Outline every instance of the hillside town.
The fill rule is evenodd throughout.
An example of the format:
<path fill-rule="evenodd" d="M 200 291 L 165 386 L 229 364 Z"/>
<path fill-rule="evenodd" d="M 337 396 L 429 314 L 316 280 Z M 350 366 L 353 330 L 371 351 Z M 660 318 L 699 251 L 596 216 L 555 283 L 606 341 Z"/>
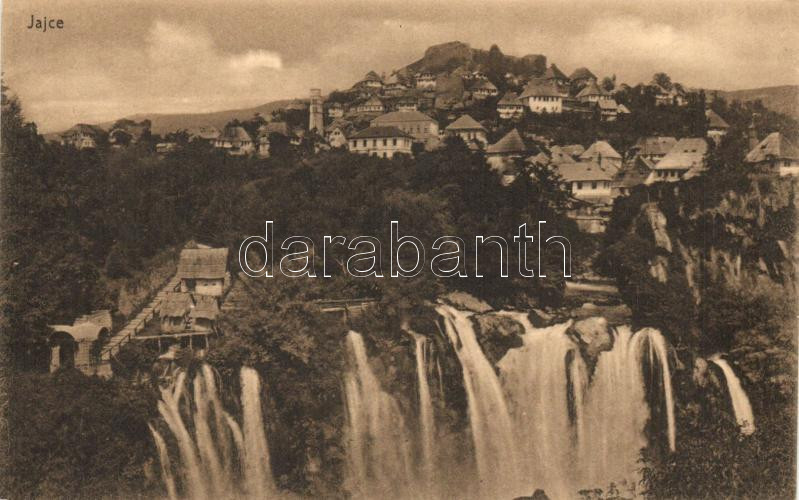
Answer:
<path fill-rule="evenodd" d="M 518 61 L 503 55 L 495 45 L 483 61 L 467 60 L 459 65 L 430 64 L 425 59 L 386 75 L 370 70 L 350 88 L 323 96 L 319 88 L 312 88 L 308 98 L 294 100 L 268 117 L 257 116 L 246 123 L 235 120 L 221 130 L 209 124 L 179 131 L 154 145 L 157 154 L 169 154 L 188 142 L 201 141 L 232 156 L 269 158 L 276 142 L 304 148 L 312 154 L 336 148 L 389 159 L 397 155 L 412 155 L 441 147 L 448 138 L 459 138 L 473 151 L 484 155 L 487 163 L 509 184 L 520 171 L 518 164 L 548 168 L 557 174 L 574 199 L 572 215 L 586 232 L 603 232 L 614 198 L 628 194 L 636 185 L 678 181 L 704 174 L 711 149 L 720 145 L 730 127 L 724 117 L 713 109 L 714 100 L 702 91 L 689 89 L 660 73 L 636 89 L 656 107 L 680 109 L 700 106 L 704 108 L 704 136 L 639 136 L 624 149 L 600 138 L 585 144 L 558 143 L 553 137 L 536 133 L 530 125 L 561 118 L 602 125 L 626 121 L 642 104 L 632 97 L 632 88 L 626 84 L 616 84 L 615 76 L 600 78 L 585 66 L 574 69 L 568 76 L 554 63 L 547 65 L 545 56 L 529 55 Z M 754 121 L 745 132 L 750 151 L 745 160 L 752 165 L 783 175 L 799 174 L 799 149 L 777 131 L 761 138 Z M 94 149 L 104 138 L 115 149 L 135 144 L 149 133 L 150 122 L 121 119 L 107 132 L 95 125 L 79 124 L 60 135 L 60 143 L 80 149 Z M 461 51 L 465 44 L 454 42 L 429 48 L 426 57 Z"/>

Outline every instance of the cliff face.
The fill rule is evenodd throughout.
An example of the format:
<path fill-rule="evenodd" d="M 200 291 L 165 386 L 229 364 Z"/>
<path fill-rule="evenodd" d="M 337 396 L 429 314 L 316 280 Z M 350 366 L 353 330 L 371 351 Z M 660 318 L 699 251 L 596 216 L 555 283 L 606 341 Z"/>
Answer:
<path fill-rule="evenodd" d="M 792 178 L 751 178 L 737 189 L 723 190 L 711 185 L 712 178 L 698 179 L 685 183 L 656 185 L 634 193 L 630 197 L 617 200 L 609 228 L 602 262 L 605 272 L 614 276 L 638 326 L 655 326 L 667 330 L 673 343 L 696 356 L 709 356 L 716 353 L 730 355 L 752 383 L 767 379 L 786 391 L 795 375 L 796 351 L 795 322 L 797 246 L 794 238 L 798 182 Z"/>
<path fill-rule="evenodd" d="M 397 72 L 412 74 L 419 71 L 430 71 L 435 73 L 445 71 L 451 71 L 459 67 L 485 64 L 489 57 L 489 51 L 481 49 L 474 49 L 469 44 L 457 41 L 453 41 L 429 47 L 422 58 Z M 535 54 L 529 54 L 521 57 L 502 55 L 502 65 L 513 70 L 518 74 L 525 76 L 541 75 L 546 68 L 547 61 L 545 55 Z"/>

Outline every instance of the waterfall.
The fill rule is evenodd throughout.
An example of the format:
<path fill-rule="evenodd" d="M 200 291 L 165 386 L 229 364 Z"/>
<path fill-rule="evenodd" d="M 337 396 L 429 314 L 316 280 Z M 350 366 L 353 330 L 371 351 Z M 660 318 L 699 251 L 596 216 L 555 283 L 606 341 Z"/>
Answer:
<path fill-rule="evenodd" d="M 754 417 L 751 405 L 747 395 L 743 388 L 739 379 L 728 362 L 717 354 L 708 358 L 721 369 L 725 377 L 733 408 L 734 413 L 742 434 L 747 435 L 754 433 L 755 429 L 755 424 Z"/>
<path fill-rule="evenodd" d="M 242 402 L 244 429 L 243 433 L 232 416 L 222 408 L 213 371 L 209 366 L 203 366 L 193 381 L 193 413 L 190 401 L 184 397 L 186 373 L 180 372 L 171 386 L 161 390 L 161 400 L 158 404 L 159 411 L 178 445 L 181 480 L 185 496 L 194 499 L 242 497 L 249 498 L 266 498 L 276 491 L 272 480 L 269 457 L 261 409 L 260 382 L 257 372 L 249 368 L 241 368 Z M 159 453 L 163 480 L 171 500 L 178 497 L 176 482 L 172 474 L 172 467 L 165 440 L 152 426 L 151 432 Z M 189 432 L 183 415 L 190 416 L 194 431 L 194 437 Z M 244 492 L 239 487 L 240 483 L 244 483 Z M 241 478 L 236 476 L 237 471 L 241 471 Z"/>
<path fill-rule="evenodd" d="M 353 496 L 361 498 L 417 498 L 424 489 L 417 482 L 417 475 L 414 470 L 410 445 L 412 441 L 408 432 L 397 401 L 382 389 L 368 362 L 363 336 L 351 330 L 347 335 L 346 342 L 352 365 L 345 376 L 344 388 L 347 414 L 347 449 L 350 468 L 350 488 Z"/>
<path fill-rule="evenodd" d="M 666 340 L 659 331 L 651 328 L 645 328 L 644 331 L 648 341 L 650 356 L 650 366 L 654 366 L 654 360 L 657 360 L 661 369 L 662 379 L 667 416 L 667 431 L 669 447 L 672 452 L 676 451 L 676 431 L 675 412 L 670 369 L 668 362 L 668 348 Z"/>
<path fill-rule="evenodd" d="M 177 493 L 174 478 L 172 474 L 170 461 L 166 444 L 163 438 L 153 426 L 148 423 L 148 427 L 152 435 L 158 451 L 161 468 L 162 477 L 164 481 L 170 500 L 177 500 Z"/>
<path fill-rule="evenodd" d="M 468 409 L 481 495 L 485 497 L 512 497 L 528 493 L 520 465 L 520 453 L 513 430 L 513 423 L 498 376 L 480 348 L 470 318 L 471 313 L 460 311 L 445 305 L 439 305 L 436 310 L 445 318 L 445 331 L 455 349 L 462 367 L 464 383 L 468 401 Z M 529 453 L 533 450 L 524 450 Z"/>
<path fill-rule="evenodd" d="M 579 356 L 576 345 L 565 333 L 568 323 L 541 329 L 534 328 L 525 313 L 500 313 L 514 319 L 524 327 L 523 344 L 520 348 L 510 349 L 498 364 L 516 433 L 515 438 L 523 451 L 521 469 L 529 484 L 545 490 L 547 494 L 556 498 L 567 497 L 574 493 L 571 482 L 574 471 L 571 465 L 574 461 L 572 444 L 574 435 L 569 414 L 569 396 L 567 372 L 567 353 L 572 352 Z"/>
<path fill-rule="evenodd" d="M 266 440 L 260 400 L 260 379 L 256 371 L 251 368 L 243 367 L 240 374 L 241 382 L 243 418 L 244 452 L 243 467 L 246 487 L 249 494 L 254 497 L 262 497 L 274 491 L 274 485 L 272 481 L 269 454 Z"/>
<path fill-rule="evenodd" d="M 422 481 L 428 491 L 432 488 L 434 481 L 434 458 L 433 447 L 435 435 L 432 401 L 427 376 L 427 339 L 423 336 L 414 333 L 416 366 L 419 403 L 420 440 Z"/>

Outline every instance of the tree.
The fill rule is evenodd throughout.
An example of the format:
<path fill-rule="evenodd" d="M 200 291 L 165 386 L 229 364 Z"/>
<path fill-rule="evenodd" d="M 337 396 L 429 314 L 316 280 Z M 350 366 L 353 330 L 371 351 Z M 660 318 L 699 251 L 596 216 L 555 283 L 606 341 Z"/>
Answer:
<path fill-rule="evenodd" d="M 652 79 L 652 83 L 660 86 L 666 90 L 672 90 L 672 83 L 671 79 L 667 74 L 662 72 L 659 72 L 654 74 Z"/>

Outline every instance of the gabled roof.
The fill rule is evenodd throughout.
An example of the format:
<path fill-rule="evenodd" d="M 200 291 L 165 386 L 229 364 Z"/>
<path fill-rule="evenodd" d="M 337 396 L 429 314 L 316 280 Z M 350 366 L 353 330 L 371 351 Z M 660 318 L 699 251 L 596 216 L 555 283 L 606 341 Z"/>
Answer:
<path fill-rule="evenodd" d="M 159 314 L 162 318 L 167 317 L 184 317 L 188 312 L 193 304 L 192 295 L 188 292 L 168 292 L 161 303 Z"/>
<path fill-rule="evenodd" d="M 557 165 L 556 170 L 565 182 L 585 181 L 613 181 L 613 175 L 608 171 L 602 168 L 595 162 L 588 161 L 587 162 L 569 163 Z"/>
<path fill-rule="evenodd" d="M 80 134 L 85 135 L 92 136 L 96 136 L 100 135 L 104 133 L 103 129 L 95 125 L 85 124 L 80 123 L 75 125 L 63 133 L 62 136 L 67 136 Z"/>
<path fill-rule="evenodd" d="M 513 129 L 495 143 L 486 147 L 486 154 L 492 154 L 523 153 L 529 149 L 525 144 L 517 129 Z"/>
<path fill-rule="evenodd" d="M 559 146 L 551 146 L 550 149 L 551 163 L 556 164 L 575 163 L 575 160 L 572 155 L 565 151 Z"/>
<path fill-rule="evenodd" d="M 631 149 L 636 150 L 636 153 L 640 155 L 651 156 L 663 156 L 671 150 L 677 142 L 676 138 L 668 136 L 650 136 L 648 137 L 640 137 L 636 142 Z"/>
<path fill-rule="evenodd" d="M 565 97 L 565 94 L 558 89 L 555 83 L 549 80 L 534 79 L 530 81 L 519 98 L 534 97 Z"/>
<path fill-rule="evenodd" d="M 383 102 L 377 97 L 373 96 L 368 99 L 368 100 L 364 102 L 361 106 L 383 106 Z"/>
<path fill-rule="evenodd" d="M 601 96 L 606 95 L 605 91 L 599 87 L 595 80 L 591 80 L 577 95 L 578 98 L 592 96 L 596 95 Z"/>
<path fill-rule="evenodd" d="M 669 169 L 684 170 L 704 166 L 704 158 L 708 148 L 707 141 L 703 138 L 684 138 L 679 140 L 663 158 L 656 164 L 655 169 L 660 170 Z"/>
<path fill-rule="evenodd" d="M 349 136 L 354 130 L 354 125 L 347 120 L 342 118 L 338 118 L 324 128 L 326 132 L 331 132 L 335 130 L 335 129 L 339 129 L 345 136 Z"/>
<path fill-rule="evenodd" d="M 799 149 L 779 132 L 773 132 L 764 139 L 747 154 L 745 161 L 752 163 L 756 163 L 776 159 L 799 159 Z"/>
<path fill-rule="evenodd" d="M 210 139 L 215 139 L 221 135 L 221 132 L 216 127 L 212 126 L 200 126 L 189 129 L 187 132 L 190 138 Z"/>
<path fill-rule="evenodd" d="M 503 105 L 523 106 L 523 103 L 519 100 L 519 96 L 514 92 L 508 90 L 497 103 L 498 106 Z"/>
<path fill-rule="evenodd" d="M 543 78 L 546 79 L 557 79 L 568 80 L 568 78 L 555 64 L 551 64 L 549 68 L 545 72 Z"/>
<path fill-rule="evenodd" d="M 631 188 L 638 185 L 644 184 L 650 173 L 654 168 L 654 163 L 650 160 L 644 157 L 638 156 L 633 161 L 629 162 L 621 169 L 617 173 L 614 182 L 615 187 Z"/>
<path fill-rule="evenodd" d="M 245 129 L 240 126 L 233 126 L 229 127 L 226 127 L 221 137 L 219 137 L 226 140 L 237 141 L 252 141 L 252 139 Z"/>
<path fill-rule="evenodd" d="M 227 269 L 228 248 L 210 248 L 208 249 L 184 249 L 181 251 L 178 265 L 177 276 L 182 279 L 193 279 L 197 278 L 214 279 L 221 279 L 225 277 Z"/>
<path fill-rule="evenodd" d="M 398 128 L 393 126 L 372 126 L 361 131 L 350 137 L 350 139 L 379 138 L 394 138 L 396 137 L 411 138 L 411 136 Z"/>
<path fill-rule="evenodd" d="M 614 99 L 601 99 L 595 104 L 602 110 L 609 110 L 618 111 L 618 106 Z"/>
<path fill-rule="evenodd" d="M 497 87 L 493 83 L 488 80 L 481 79 L 477 81 L 477 83 L 471 87 L 471 91 L 484 89 L 489 90 L 497 90 Z"/>
<path fill-rule="evenodd" d="M 549 164 L 550 160 L 548 156 L 544 152 L 540 152 L 537 154 L 529 157 L 525 159 L 525 162 L 533 164 L 536 164 L 544 166 Z"/>
<path fill-rule="evenodd" d="M 610 144 L 605 141 L 597 141 L 580 155 L 580 159 L 585 160 L 595 159 L 600 156 L 606 158 L 621 159 L 622 157 Z"/>
<path fill-rule="evenodd" d="M 707 109 L 706 112 L 706 117 L 708 121 L 708 125 L 710 129 L 726 129 L 730 127 L 725 120 L 717 113 L 711 109 Z"/>
<path fill-rule="evenodd" d="M 630 114 L 631 113 L 629 109 L 623 104 L 618 104 L 617 109 L 618 113 L 626 114 Z"/>
<path fill-rule="evenodd" d="M 212 320 L 216 320 L 220 310 L 218 302 L 216 297 L 212 296 L 196 294 L 194 297 L 195 304 L 188 315 L 193 318 L 199 318 Z"/>
<path fill-rule="evenodd" d="M 435 120 L 422 112 L 416 111 L 394 111 L 379 116 L 373 119 L 371 123 L 373 126 L 388 125 L 395 123 L 408 122 L 435 122 Z"/>
<path fill-rule="evenodd" d="M 481 130 L 486 131 L 485 127 L 475 120 L 470 116 L 468 114 L 464 114 L 447 126 L 445 130 L 451 131 L 462 130 Z"/>
<path fill-rule="evenodd" d="M 576 68 L 569 77 L 570 80 L 589 79 L 595 79 L 597 78 L 588 68 L 584 67 Z"/>
<path fill-rule="evenodd" d="M 369 71 L 364 77 L 362 81 L 375 81 L 382 82 L 382 80 L 378 74 L 374 71 Z"/>

